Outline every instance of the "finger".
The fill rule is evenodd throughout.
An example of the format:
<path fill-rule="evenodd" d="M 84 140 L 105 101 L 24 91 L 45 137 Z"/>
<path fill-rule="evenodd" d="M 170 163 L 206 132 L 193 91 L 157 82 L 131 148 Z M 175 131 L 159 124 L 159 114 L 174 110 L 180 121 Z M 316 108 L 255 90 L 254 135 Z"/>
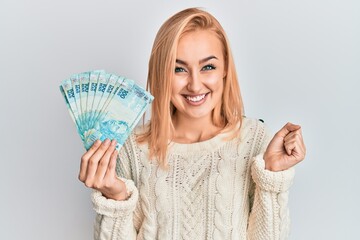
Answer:
<path fill-rule="evenodd" d="M 111 156 L 109 164 L 107 169 L 106 176 L 104 177 L 108 178 L 112 178 L 116 177 L 116 162 L 118 154 L 118 151 L 116 150 L 114 150 Z"/>
<path fill-rule="evenodd" d="M 296 139 L 293 139 L 289 141 L 285 141 L 284 143 L 284 147 L 288 155 L 292 155 L 294 154 L 293 150 L 294 151 L 297 145 L 297 143 Z"/>
<path fill-rule="evenodd" d="M 107 150 L 104 155 L 99 162 L 98 167 L 95 174 L 95 181 L 101 181 L 104 179 L 109 163 L 113 152 L 114 152 L 116 145 L 116 140 L 112 140 L 110 146 Z"/>
<path fill-rule="evenodd" d="M 288 155 L 291 156 L 289 155 L 293 156 L 295 161 L 298 162 L 304 159 L 304 153 L 299 144 L 300 143 L 296 141 L 292 141 L 284 144 L 284 148 L 286 149 Z"/>
<path fill-rule="evenodd" d="M 301 127 L 302 126 L 293 124 L 289 122 L 285 125 L 285 126 L 276 133 L 277 136 L 284 138 L 286 137 L 286 135 L 293 131 L 295 131 L 301 128 Z"/>
<path fill-rule="evenodd" d="M 300 130 L 302 130 L 300 129 L 298 130 L 297 130 L 288 134 L 284 139 L 284 143 L 287 142 L 295 141 L 297 144 L 299 150 L 305 157 L 306 149 L 304 142 L 303 137 Z"/>
<path fill-rule="evenodd" d="M 288 156 L 289 154 L 289 156 L 292 155 L 292 151 L 294 148 L 294 143 L 292 142 L 285 142 L 284 144 L 284 148 Z"/>
<path fill-rule="evenodd" d="M 91 147 L 81 158 L 80 169 L 79 176 L 79 180 L 83 182 L 84 182 L 86 178 L 86 174 L 88 165 L 88 161 L 90 158 L 99 147 L 101 143 L 101 141 L 100 140 L 96 140 Z"/>
<path fill-rule="evenodd" d="M 301 141 L 302 139 L 301 129 L 300 129 L 293 131 L 289 133 L 285 136 L 284 141 L 289 141 L 293 139 L 298 139 L 298 141 Z"/>
<path fill-rule="evenodd" d="M 86 174 L 85 186 L 92 187 L 96 171 L 98 167 L 98 164 L 100 160 L 103 156 L 108 148 L 109 148 L 110 142 L 110 140 L 109 139 L 105 139 L 107 140 L 103 141 L 99 148 L 96 151 L 90 158 L 88 162 L 88 166 Z"/>
<path fill-rule="evenodd" d="M 298 151 L 300 155 L 301 160 L 305 158 L 306 153 L 306 149 L 304 144 L 303 141 L 297 141 L 296 144 Z"/>
<path fill-rule="evenodd" d="M 114 150 L 110 158 L 109 164 L 107 168 L 103 182 L 104 182 L 104 186 L 105 188 L 109 188 L 114 187 L 113 185 L 117 175 L 115 170 L 116 162 L 118 154 L 117 150 Z"/>

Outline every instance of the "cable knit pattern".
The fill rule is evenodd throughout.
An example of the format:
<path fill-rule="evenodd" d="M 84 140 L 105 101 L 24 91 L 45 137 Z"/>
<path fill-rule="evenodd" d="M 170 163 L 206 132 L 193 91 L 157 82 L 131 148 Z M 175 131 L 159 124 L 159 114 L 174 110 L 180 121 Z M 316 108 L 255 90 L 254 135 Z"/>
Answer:
<path fill-rule="evenodd" d="M 136 204 L 138 199 L 138 191 L 134 184 L 131 180 L 120 178 L 125 183 L 127 190 L 130 194 L 129 198 L 125 201 L 116 201 L 111 199 L 107 199 L 98 191 L 94 190 L 92 194 L 92 199 L 95 211 L 99 213 L 110 217 L 119 218 L 132 214 L 135 209 Z"/>
<path fill-rule="evenodd" d="M 263 160 L 263 155 L 261 154 L 256 156 L 252 166 L 252 177 L 255 182 L 261 189 L 265 191 L 278 193 L 286 191 L 291 187 L 292 181 L 294 173 L 294 168 L 291 168 L 286 171 L 274 172 L 265 170 L 265 163 Z"/>
<path fill-rule="evenodd" d="M 125 201 L 116 201 L 111 199 L 107 199 L 102 196 L 101 192 L 94 190 L 92 194 L 92 201 L 94 206 L 94 210 L 98 213 L 96 220 L 97 222 L 100 221 L 104 224 L 102 228 L 95 224 L 94 239 L 127 239 L 126 236 L 130 236 L 135 234 L 132 228 L 132 218 L 135 207 L 138 200 L 138 191 L 137 189 L 131 180 L 120 178 L 124 181 L 128 191 L 132 195 Z M 112 231 L 117 228 L 116 232 Z M 118 235 L 120 231 L 122 234 Z"/>
<path fill-rule="evenodd" d="M 271 136 L 263 123 L 257 120 L 244 118 L 241 128 L 240 137 L 232 140 L 224 140 L 230 133 L 222 133 L 211 139 L 201 142 L 191 144 L 169 143 L 168 156 L 169 170 L 162 170 L 157 163 L 148 159 L 148 148 L 146 144 L 138 145 L 135 140 L 136 135 L 141 130 L 137 128 L 129 138 L 120 152 L 116 170 L 119 176 L 124 179 L 128 190 L 132 194 L 128 200 L 119 202 L 107 199 L 98 192 L 94 192 L 93 197 L 94 208 L 97 213 L 94 233 L 95 239 L 157 239 L 161 240 L 194 239 L 286 239 L 289 232 L 288 191 L 293 181 L 294 168 L 280 172 L 271 172 L 266 170 L 262 154 L 265 150 Z"/>

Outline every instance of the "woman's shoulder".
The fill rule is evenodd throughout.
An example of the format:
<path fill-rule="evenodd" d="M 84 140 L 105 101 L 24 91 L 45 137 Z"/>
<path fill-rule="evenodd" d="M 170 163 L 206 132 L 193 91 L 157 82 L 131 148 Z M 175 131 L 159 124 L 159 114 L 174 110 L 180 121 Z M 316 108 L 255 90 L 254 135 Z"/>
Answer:
<path fill-rule="evenodd" d="M 252 140 L 256 143 L 261 145 L 263 141 L 268 141 L 268 139 L 271 135 L 271 132 L 263 119 L 243 117 L 241 126 L 240 135 L 241 140 L 245 140 L 247 141 Z"/>
<path fill-rule="evenodd" d="M 241 129 L 241 134 L 245 134 L 250 132 L 255 133 L 256 131 L 257 130 L 268 131 L 267 127 L 264 120 L 262 119 L 254 118 L 250 118 L 245 116 L 242 118 Z"/>
<path fill-rule="evenodd" d="M 244 117 L 243 119 L 242 126 L 240 134 L 241 139 L 245 139 L 247 143 L 248 142 L 252 142 L 252 143 L 255 147 L 255 153 L 258 153 L 265 150 L 263 149 L 267 146 L 271 139 L 272 135 L 267 125 L 263 119 L 251 118 Z"/>

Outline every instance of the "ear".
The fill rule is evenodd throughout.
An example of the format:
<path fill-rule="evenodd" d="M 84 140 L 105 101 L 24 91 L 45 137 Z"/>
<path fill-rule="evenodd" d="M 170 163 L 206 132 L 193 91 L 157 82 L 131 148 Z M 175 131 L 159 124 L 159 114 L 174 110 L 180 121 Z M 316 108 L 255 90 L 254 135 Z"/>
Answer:
<path fill-rule="evenodd" d="M 223 76 L 223 81 L 225 84 L 225 82 L 227 75 L 225 73 Z"/>
<path fill-rule="evenodd" d="M 223 77 L 224 81 L 227 76 L 227 73 L 228 72 L 224 71 Z"/>

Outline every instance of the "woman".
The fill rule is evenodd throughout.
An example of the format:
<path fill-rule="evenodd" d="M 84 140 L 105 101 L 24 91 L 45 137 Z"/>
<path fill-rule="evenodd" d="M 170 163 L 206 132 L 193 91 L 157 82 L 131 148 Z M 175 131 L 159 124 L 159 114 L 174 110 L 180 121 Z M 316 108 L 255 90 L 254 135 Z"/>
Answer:
<path fill-rule="evenodd" d="M 261 121 L 243 117 L 243 107 L 232 55 L 223 29 L 214 17 L 204 11 L 193 8 L 181 11 L 166 21 L 160 29 L 154 43 L 149 63 L 148 88 L 154 97 L 150 122 L 134 131 L 118 154 L 115 148 L 115 141 L 106 140 L 102 143 L 98 140 L 82 157 L 79 178 L 88 187 L 95 189 L 92 198 L 96 214 L 94 239 L 285 239 L 289 231 L 289 218 L 287 202 L 288 193 L 294 174 L 293 166 L 305 158 L 305 150 L 300 126 L 288 123 L 272 139 Z"/>

